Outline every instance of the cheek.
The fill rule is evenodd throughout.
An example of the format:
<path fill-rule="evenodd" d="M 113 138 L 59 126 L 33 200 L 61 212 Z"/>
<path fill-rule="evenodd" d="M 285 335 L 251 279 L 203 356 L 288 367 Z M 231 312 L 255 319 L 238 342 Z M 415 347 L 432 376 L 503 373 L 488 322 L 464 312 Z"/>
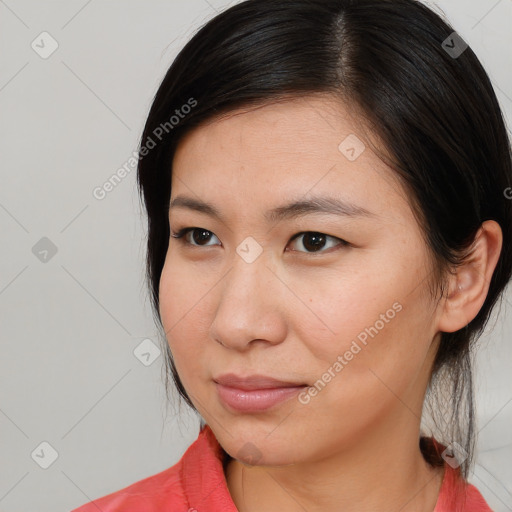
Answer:
<path fill-rule="evenodd" d="M 307 307 L 309 311 L 299 304 L 295 311 L 291 327 L 302 326 L 302 332 L 298 336 L 309 348 L 316 358 L 324 363 L 333 362 L 338 355 L 353 348 L 353 352 L 357 352 L 357 347 L 353 347 L 353 342 L 357 342 L 362 347 L 367 347 L 373 338 L 385 338 L 392 329 L 393 324 L 399 320 L 403 306 L 400 299 L 405 295 L 402 291 L 407 286 L 397 276 L 391 275 L 386 276 L 378 269 L 373 270 L 370 264 L 360 264 L 365 268 L 365 272 L 343 271 L 326 269 L 313 278 L 302 282 L 295 280 L 293 287 L 296 295 L 307 299 L 302 301 Z"/>
<path fill-rule="evenodd" d="M 334 276 L 324 281 L 329 286 L 316 293 L 309 293 L 308 304 L 320 320 L 302 323 L 303 329 L 297 336 L 307 345 L 315 371 L 312 375 L 319 393 L 331 396 L 333 404 L 341 408 L 344 404 L 359 410 L 362 404 L 368 404 L 368 400 L 382 400 L 392 398 L 394 392 L 399 394 L 413 381 L 422 370 L 430 344 L 430 327 L 427 301 L 421 296 L 422 288 L 417 286 L 421 279 L 420 273 L 403 273 L 398 265 L 388 269 L 387 275 L 381 271 L 370 272 L 368 266 L 365 275 Z"/>
<path fill-rule="evenodd" d="M 288 300 L 282 302 L 280 312 L 288 330 L 288 341 L 274 348 L 281 361 L 296 362 L 296 367 L 304 371 L 305 381 L 318 384 L 318 398 L 311 398 L 311 408 L 331 407 L 345 418 L 357 412 L 362 421 L 378 411 L 369 409 L 369 402 L 382 407 L 404 389 L 420 368 L 427 347 L 425 301 L 418 296 L 419 289 L 411 293 L 422 277 L 401 271 L 403 266 L 396 264 L 389 266 L 372 264 L 368 261 L 360 263 L 365 272 L 344 271 L 322 268 L 304 280 L 291 273 L 282 277 L 294 292 Z M 169 345 L 179 374 L 185 388 L 193 394 L 200 394 L 212 368 L 212 355 L 216 348 L 208 334 L 219 304 L 210 292 L 219 279 L 190 262 L 184 262 L 169 252 L 160 279 L 160 312 Z M 399 261 L 398 254 L 389 255 L 389 261 Z"/>
<path fill-rule="evenodd" d="M 195 272 L 168 257 L 164 266 L 160 281 L 159 293 L 160 313 L 167 341 L 174 359 L 175 366 L 185 387 L 188 388 L 188 383 L 194 381 L 193 376 L 201 375 L 202 364 L 201 356 L 204 352 L 204 344 L 207 339 L 208 325 L 208 317 L 203 309 L 207 303 L 205 293 L 211 283 L 205 283 L 201 281 L 201 273 Z"/>

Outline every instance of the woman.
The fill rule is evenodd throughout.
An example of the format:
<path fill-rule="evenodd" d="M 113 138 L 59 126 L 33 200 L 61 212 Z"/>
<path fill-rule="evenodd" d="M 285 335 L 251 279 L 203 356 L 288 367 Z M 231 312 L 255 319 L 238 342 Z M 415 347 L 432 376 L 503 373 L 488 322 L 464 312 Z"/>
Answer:
<path fill-rule="evenodd" d="M 488 77 L 474 53 L 443 19 L 415 0 L 248 0 L 228 9 L 206 24 L 179 53 L 156 94 L 141 141 L 138 181 L 149 219 L 147 268 L 155 315 L 163 330 L 168 368 L 182 397 L 202 418 L 199 436 L 175 466 L 82 507 L 76 512 L 103 511 L 363 511 L 442 512 L 491 510 L 475 487 L 467 483 L 475 443 L 470 354 L 511 275 L 511 203 L 504 192 L 511 183 L 511 150 L 500 108 Z"/>

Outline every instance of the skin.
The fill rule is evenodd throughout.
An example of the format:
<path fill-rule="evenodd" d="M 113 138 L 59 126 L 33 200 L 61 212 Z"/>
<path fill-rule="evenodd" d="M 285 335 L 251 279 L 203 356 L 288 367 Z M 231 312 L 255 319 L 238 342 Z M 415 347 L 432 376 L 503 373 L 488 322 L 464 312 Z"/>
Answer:
<path fill-rule="evenodd" d="M 448 296 L 437 302 L 427 293 L 432 266 L 422 233 L 404 193 L 391 170 L 368 147 L 352 162 L 337 147 L 350 134 L 360 134 L 357 117 L 334 97 L 313 95 L 249 110 L 241 110 L 192 130 L 179 144 L 173 162 L 172 199 L 182 194 L 214 204 L 223 216 L 223 222 L 205 213 L 179 207 L 171 209 L 169 220 L 172 233 L 189 226 L 210 231 L 206 239 L 193 232 L 179 240 L 171 237 L 160 283 L 160 314 L 180 378 L 194 405 L 232 458 L 225 469 L 226 481 L 234 503 L 240 512 L 285 511 L 433 511 L 442 482 L 443 470 L 434 470 L 423 460 L 418 444 L 422 405 L 441 331 L 452 332 L 464 326 L 476 315 L 484 302 L 501 247 L 501 231 L 497 223 L 487 220 L 478 234 L 473 261 L 450 276 Z M 213 378 L 229 371 L 243 376 L 257 373 L 313 386 L 365 328 L 374 325 L 397 301 L 402 307 L 329 383 L 305 405 L 295 397 L 267 411 L 247 414 L 230 411 L 219 399 Z M 307 199 L 314 195 L 342 198 L 372 211 L 372 217 L 342 217 L 320 212 L 268 224 L 263 213 L 294 199 Z M 235 249 L 250 235 L 264 250 L 252 264 L 241 258 Z M 330 235 L 316 252 L 305 237 L 291 238 L 304 231 Z M 246 442 L 256 446 L 257 460 L 247 457 Z M 341 247 L 338 238 L 350 243 Z"/>

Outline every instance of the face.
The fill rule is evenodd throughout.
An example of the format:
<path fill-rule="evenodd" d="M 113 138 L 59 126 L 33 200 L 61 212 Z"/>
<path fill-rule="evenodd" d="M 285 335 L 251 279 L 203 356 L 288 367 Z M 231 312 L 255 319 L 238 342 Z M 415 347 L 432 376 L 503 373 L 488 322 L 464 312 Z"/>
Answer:
<path fill-rule="evenodd" d="M 431 367 L 436 330 L 434 310 L 427 289 L 431 268 L 424 239 L 404 193 L 390 169 L 367 147 L 363 147 L 355 119 L 337 99 L 323 96 L 309 96 L 236 113 L 195 129 L 180 142 L 173 161 L 171 207 L 169 217 L 171 235 L 192 227 L 180 239 L 171 236 L 160 283 L 160 313 L 179 376 L 191 400 L 231 457 L 262 465 L 280 465 L 320 459 L 364 439 L 389 436 L 393 428 L 416 428 Z M 216 380 L 227 373 L 245 378 L 256 374 L 294 385 L 287 388 L 259 380 L 218 385 Z M 299 201 L 303 207 L 284 208 Z M 197 202 L 184 204 L 183 197 Z"/>

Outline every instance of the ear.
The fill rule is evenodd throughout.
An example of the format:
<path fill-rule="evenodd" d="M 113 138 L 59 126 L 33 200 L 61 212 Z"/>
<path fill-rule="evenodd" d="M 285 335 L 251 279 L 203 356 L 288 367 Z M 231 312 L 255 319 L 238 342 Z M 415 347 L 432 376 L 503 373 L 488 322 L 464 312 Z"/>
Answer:
<path fill-rule="evenodd" d="M 476 235 L 472 247 L 472 252 L 465 263 L 456 269 L 449 279 L 448 295 L 444 300 L 438 323 L 438 330 L 442 332 L 454 332 L 464 327 L 471 322 L 480 310 L 486 299 L 492 276 L 502 248 L 502 232 L 498 223 L 492 220 L 488 220 L 483 223 Z"/>

